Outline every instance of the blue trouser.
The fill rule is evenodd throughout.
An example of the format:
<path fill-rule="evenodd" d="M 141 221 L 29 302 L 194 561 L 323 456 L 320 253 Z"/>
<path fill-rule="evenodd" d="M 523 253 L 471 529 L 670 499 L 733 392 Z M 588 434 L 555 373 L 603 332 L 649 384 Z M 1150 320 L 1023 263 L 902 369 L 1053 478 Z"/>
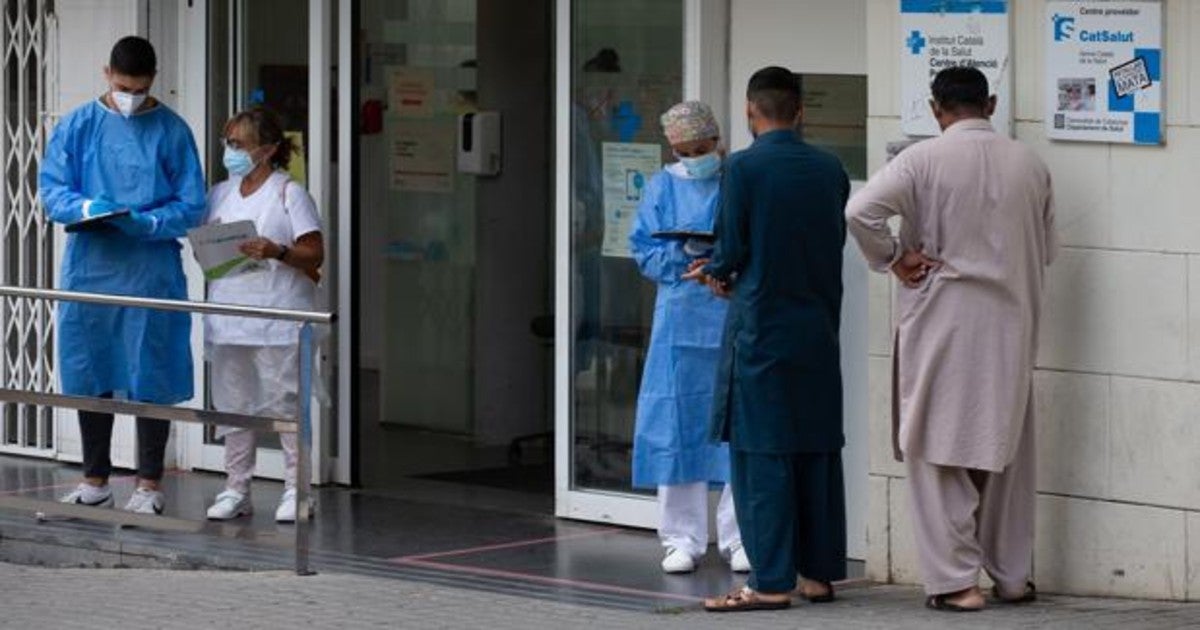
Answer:
<path fill-rule="evenodd" d="M 797 573 L 808 579 L 829 583 L 846 577 L 846 534 L 843 472 L 840 452 L 808 454 L 769 454 L 745 452 L 732 448 L 731 453 L 732 486 L 738 523 L 742 533 L 743 545 L 753 568 L 749 581 L 750 588 L 763 593 L 786 593 L 796 588 Z"/>

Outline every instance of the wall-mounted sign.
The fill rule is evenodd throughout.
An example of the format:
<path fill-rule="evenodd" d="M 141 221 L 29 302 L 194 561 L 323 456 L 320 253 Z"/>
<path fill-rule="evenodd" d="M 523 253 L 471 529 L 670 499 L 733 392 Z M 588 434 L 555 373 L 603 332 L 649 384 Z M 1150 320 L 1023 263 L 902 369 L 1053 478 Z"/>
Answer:
<path fill-rule="evenodd" d="M 998 100 L 993 123 L 998 132 L 1011 136 L 1012 104 L 1010 49 L 1010 2 L 1006 0 L 901 0 L 901 28 L 899 53 L 901 57 L 901 118 L 903 133 L 912 136 L 934 136 L 941 133 L 929 107 L 930 85 L 936 74 L 944 68 L 963 66 L 976 67 L 988 78 L 992 93 Z"/>
<path fill-rule="evenodd" d="M 1162 143 L 1163 63 L 1161 3 L 1156 1 L 1052 1 L 1047 4 L 1044 25 L 1046 36 L 1046 132 L 1051 139 L 1156 145 Z"/>
<path fill-rule="evenodd" d="M 605 219 L 602 252 L 604 256 L 632 258 L 629 237 L 644 191 L 651 177 L 662 168 L 662 147 L 657 144 L 604 142 L 602 146 L 603 198 Z"/>

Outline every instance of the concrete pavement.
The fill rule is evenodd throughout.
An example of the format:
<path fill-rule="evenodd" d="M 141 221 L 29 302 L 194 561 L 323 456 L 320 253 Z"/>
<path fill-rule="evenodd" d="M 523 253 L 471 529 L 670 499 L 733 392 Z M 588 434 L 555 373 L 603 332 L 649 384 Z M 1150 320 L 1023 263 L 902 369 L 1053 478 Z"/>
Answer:
<path fill-rule="evenodd" d="M 231 572 L 130 569 L 57 569 L 0 564 L 0 628 L 103 628 L 126 629 L 157 628 L 485 628 L 489 630 L 533 630 L 557 628 L 661 628 L 666 629 L 745 628 L 931 629 L 969 627 L 984 629 L 1046 627 L 1097 630 L 1108 628 L 1200 628 L 1200 605 L 1141 601 L 1045 596 L 1042 602 L 1027 606 L 996 606 L 985 612 L 963 616 L 922 609 L 920 592 L 909 587 L 863 586 L 842 591 L 838 603 L 816 606 L 801 602 L 786 612 L 711 615 L 693 607 L 640 613 L 468 590 L 391 578 L 328 573 L 304 578 L 282 572 Z"/>

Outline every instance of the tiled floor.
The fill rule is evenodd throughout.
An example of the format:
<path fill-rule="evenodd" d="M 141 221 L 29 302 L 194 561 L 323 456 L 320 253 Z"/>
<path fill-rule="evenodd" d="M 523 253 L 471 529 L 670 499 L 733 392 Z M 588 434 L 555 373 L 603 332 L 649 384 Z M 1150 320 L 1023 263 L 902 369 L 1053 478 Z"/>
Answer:
<path fill-rule="evenodd" d="M 520 493 L 482 486 L 409 479 L 388 492 L 366 492 L 342 488 L 317 489 L 317 514 L 313 526 L 313 567 L 318 571 L 355 572 L 403 577 L 564 600 L 634 608 L 660 608 L 695 604 L 702 596 L 728 589 L 735 579 L 713 550 L 694 575 L 668 576 L 659 571 L 660 548 L 653 533 L 552 518 L 552 496 Z M 200 565 L 223 566 L 222 560 L 254 556 L 257 566 L 291 567 L 292 527 L 273 523 L 274 508 L 282 485 L 261 480 L 253 488 L 254 517 L 229 524 L 208 524 L 197 533 L 157 532 L 76 522 L 37 523 L 26 515 L 3 509 L 0 530 L 9 539 L 15 529 L 42 535 L 112 538 L 117 542 L 143 549 L 190 550 Z M 0 494 L 54 498 L 74 486 L 79 469 L 52 463 L 6 457 L 0 459 Z M 222 487 L 221 476 L 172 470 L 164 481 L 168 516 L 201 522 L 208 503 Z M 133 489 L 132 477 L 114 478 L 118 507 Z"/>

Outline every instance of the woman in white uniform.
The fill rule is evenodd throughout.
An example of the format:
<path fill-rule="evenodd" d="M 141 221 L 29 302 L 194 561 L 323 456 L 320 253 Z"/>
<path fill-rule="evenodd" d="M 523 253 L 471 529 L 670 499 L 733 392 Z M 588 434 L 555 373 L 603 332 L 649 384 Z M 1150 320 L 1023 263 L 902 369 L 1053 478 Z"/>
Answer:
<path fill-rule="evenodd" d="M 315 307 L 317 275 L 325 254 L 319 219 L 312 197 L 285 172 L 294 148 L 284 135 L 279 117 L 268 109 L 256 108 L 235 115 L 224 127 L 225 149 L 223 163 L 230 177 L 209 191 L 206 224 L 252 221 L 259 237 L 241 244 L 241 252 L 258 262 L 258 269 L 215 280 L 209 284 L 209 300 L 213 302 L 310 311 Z M 229 316 L 205 316 L 205 343 L 211 366 L 212 407 L 222 412 L 295 418 L 298 404 L 298 323 Z M 254 471 L 257 442 L 254 431 L 223 427 L 217 433 L 224 437 L 227 485 L 207 512 L 209 519 L 225 520 L 252 513 L 249 484 Z M 295 476 L 297 453 L 296 433 L 284 433 L 280 434 L 285 464 L 285 489 L 275 514 L 278 522 L 294 522 L 296 513 Z"/>

